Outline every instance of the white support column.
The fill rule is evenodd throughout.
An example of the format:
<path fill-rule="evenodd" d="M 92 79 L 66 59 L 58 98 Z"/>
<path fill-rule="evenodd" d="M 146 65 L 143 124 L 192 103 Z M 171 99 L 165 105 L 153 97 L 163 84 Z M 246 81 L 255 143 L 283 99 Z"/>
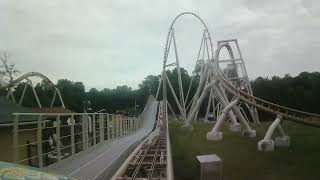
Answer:
<path fill-rule="evenodd" d="M 267 132 L 265 136 L 262 140 L 258 142 L 258 150 L 261 151 L 274 151 L 275 141 L 271 139 L 273 134 L 276 129 L 280 124 L 282 119 L 282 116 L 278 115 L 277 117 L 272 123 L 269 127 Z M 283 144 L 288 145 L 290 144 L 290 138 L 287 136 L 283 135 L 282 137 L 278 138 L 278 141 L 280 141 L 280 145 L 282 141 L 280 140 L 283 140 Z M 280 127 L 281 129 L 281 126 Z M 280 131 L 281 133 L 281 130 Z"/>
<path fill-rule="evenodd" d="M 241 106 L 238 106 L 245 119 L 248 123 L 250 122 L 244 110 Z"/>
<path fill-rule="evenodd" d="M 56 98 L 57 90 L 55 88 L 54 93 L 51 103 L 50 107 L 52 108 L 54 105 L 55 100 Z"/>
<path fill-rule="evenodd" d="M 156 93 L 156 97 L 155 97 L 157 101 L 159 94 L 161 85 L 163 76 L 163 72 L 162 71 L 161 76 L 159 80 L 158 88 Z M 136 108 L 136 107 L 135 106 L 135 108 Z"/>
<path fill-rule="evenodd" d="M 30 81 L 30 86 L 36 99 L 37 103 L 40 109 L 41 107 L 42 109 L 42 106 L 40 102 L 37 94 L 32 83 Z"/>
<path fill-rule="evenodd" d="M 175 114 L 168 100 L 167 103 L 167 104 L 171 112 L 176 120 L 178 120 L 178 119 Z"/>
<path fill-rule="evenodd" d="M 23 90 L 22 94 L 20 98 L 19 105 L 23 105 L 22 104 L 26 90 L 28 86 L 28 84 L 26 83 Z"/>
<path fill-rule="evenodd" d="M 279 123 L 277 127 L 278 130 L 281 136 L 279 136 L 275 137 L 275 146 L 278 147 L 289 147 L 290 145 L 290 136 L 287 136 L 284 131 L 281 125 L 281 123 Z"/>
<path fill-rule="evenodd" d="M 229 104 L 229 101 L 226 95 L 224 90 L 221 85 L 222 84 L 218 84 L 218 85 L 213 87 L 217 95 L 220 100 L 222 107 L 226 108 L 225 107 Z M 241 127 L 239 123 L 238 123 L 236 119 L 235 112 L 232 110 L 228 112 L 228 115 L 232 123 L 230 124 L 229 129 L 234 132 L 238 132 L 241 131 Z"/>
<path fill-rule="evenodd" d="M 14 103 L 16 103 L 15 97 L 12 90 L 11 92 L 10 90 L 10 94 Z"/>
<path fill-rule="evenodd" d="M 56 91 L 58 95 L 62 108 L 65 108 L 65 104 L 64 103 L 59 89 L 57 88 L 56 87 Z"/>
<path fill-rule="evenodd" d="M 239 99 L 237 98 L 234 100 L 225 107 L 222 112 L 218 119 L 213 128 L 210 132 L 207 133 L 207 140 L 221 140 L 223 136 L 221 131 L 219 131 L 221 126 L 224 120 L 225 121 L 227 117 L 227 115 L 233 106 L 237 105 L 237 104 L 239 101 Z"/>
<path fill-rule="evenodd" d="M 181 117 L 182 115 L 182 120 L 184 115 L 185 117 L 185 112 L 183 110 L 182 106 L 181 106 L 179 101 L 172 86 L 170 81 L 169 80 L 169 79 L 165 73 L 164 74 L 164 75 L 169 86 L 170 91 L 171 89 L 171 94 L 173 95 L 174 99 L 179 110 Z"/>
<path fill-rule="evenodd" d="M 212 106 L 212 110 L 214 118 L 215 120 L 216 118 L 214 111 L 216 107 L 215 106 L 215 95 L 213 91 L 213 89 L 211 89 L 212 96 L 211 97 L 212 101 L 211 99 Z"/>
<path fill-rule="evenodd" d="M 182 106 L 183 114 L 181 114 L 183 119 L 185 120 L 186 119 L 185 104 L 183 88 L 181 76 L 180 67 L 179 63 L 178 52 L 175 38 L 174 31 L 173 29 L 172 31 L 172 35 L 174 47 L 175 53 L 176 61 L 178 76 L 179 91 L 180 97 L 180 105 Z"/>
<path fill-rule="evenodd" d="M 208 121 L 208 118 L 210 110 L 212 98 L 211 99 L 212 93 L 212 91 L 210 91 L 210 93 L 208 101 L 206 113 L 204 119 L 205 122 Z"/>
<path fill-rule="evenodd" d="M 185 127 L 189 127 L 189 129 L 192 129 L 191 122 L 194 118 L 200 107 L 203 101 L 207 96 L 210 90 L 214 85 L 215 87 L 216 81 L 217 80 L 213 80 L 213 82 L 212 82 L 205 86 L 205 87 L 199 99 L 195 105 L 194 108 L 190 109 L 192 110 L 190 111 L 186 122 Z"/>
<path fill-rule="evenodd" d="M 253 93 L 252 89 L 248 75 L 246 68 L 245 63 L 243 59 L 241 51 L 237 40 L 235 40 L 235 42 L 240 58 L 243 66 L 242 66 L 244 74 L 245 74 L 245 79 L 248 85 L 246 86 L 248 86 L 249 94 L 253 95 Z M 254 112 L 254 114 L 253 119 L 258 123 L 260 123 L 258 114 L 257 109 L 258 108 L 253 108 Z"/>
<path fill-rule="evenodd" d="M 256 135 L 256 131 L 252 129 L 251 128 L 248 123 L 245 119 L 240 110 L 238 106 L 233 106 L 232 109 L 235 114 L 236 114 L 240 121 L 242 126 L 243 126 L 244 129 L 242 133 L 244 136 L 253 137 L 257 136 Z"/>
<path fill-rule="evenodd" d="M 7 100 L 9 100 L 11 94 L 12 88 L 11 86 L 8 90 L 6 97 Z"/>

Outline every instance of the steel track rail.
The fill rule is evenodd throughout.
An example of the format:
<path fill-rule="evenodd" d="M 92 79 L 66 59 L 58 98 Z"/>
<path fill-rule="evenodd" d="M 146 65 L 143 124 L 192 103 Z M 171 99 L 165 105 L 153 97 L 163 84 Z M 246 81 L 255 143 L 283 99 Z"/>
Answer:
<path fill-rule="evenodd" d="M 174 178 L 170 177 L 166 177 L 168 172 L 167 170 L 168 162 L 167 164 L 168 159 L 167 154 L 168 147 L 167 142 L 168 137 L 167 136 L 167 129 L 166 114 L 165 116 L 166 111 L 163 103 L 161 101 L 160 104 L 158 114 L 158 120 L 156 123 L 156 128 L 143 142 L 133 155 L 130 155 L 129 159 L 125 162 L 127 165 L 123 172 L 117 174 L 113 179 L 122 180 L 132 180 L 147 179 L 152 180 L 161 179 L 163 180 L 168 179 L 170 180 Z"/>
<path fill-rule="evenodd" d="M 218 60 L 219 52 L 221 48 L 226 47 L 229 51 L 229 47 L 231 49 L 227 43 L 222 43 L 217 47 L 216 59 L 214 68 L 217 73 L 219 82 L 227 91 L 237 97 L 242 101 L 251 105 L 261 110 L 272 113 L 274 114 L 283 116 L 285 119 L 289 120 L 306 125 L 320 128 L 320 114 L 317 114 L 298 110 L 279 105 L 262 99 L 251 95 L 241 90 L 236 87 L 226 78 L 225 77 L 219 66 Z M 315 118 L 319 119 L 319 121 L 313 121 L 310 119 Z"/>

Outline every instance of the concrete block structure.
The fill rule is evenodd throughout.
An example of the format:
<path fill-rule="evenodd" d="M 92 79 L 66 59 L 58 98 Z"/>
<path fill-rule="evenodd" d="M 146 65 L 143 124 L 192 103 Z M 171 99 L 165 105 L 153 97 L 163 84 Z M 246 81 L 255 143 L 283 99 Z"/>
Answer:
<path fill-rule="evenodd" d="M 222 160 L 215 154 L 210 154 L 212 155 L 205 155 L 197 156 L 197 160 L 199 161 L 200 165 L 200 180 L 222 180 L 223 166 Z"/>

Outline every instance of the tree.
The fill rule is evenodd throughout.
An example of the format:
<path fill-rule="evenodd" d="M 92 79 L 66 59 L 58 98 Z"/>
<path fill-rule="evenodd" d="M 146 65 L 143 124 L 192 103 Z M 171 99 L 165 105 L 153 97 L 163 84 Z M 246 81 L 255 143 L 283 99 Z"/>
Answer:
<path fill-rule="evenodd" d="M 73 82 L 69 80 L 65 79 L 60 79 L 59 81 L 58 79 L 57 87 L 60 91 L 66 107 L 69 109 L 70 109 L 77 112 L 81 112 L 83 111 L 82 104 L 83 100 L 85 100 L 85 96 L 86 96 L 85 92 L 85 88 L 82 82 Z"/>
<path fill-rule="evenodd" d="M 14 77 L 14 75 L 16 75 L 20 73 L 20 71 L 16 69 L 14 64 L 8 62 L 8 58 L 9 58 L 8 52 L 5 51 L 1 57 L 0 56 L 2 65 L 0 65 L 0 85 L 3 86 L 4 86 L 11 83 L 13 81 Z"/>

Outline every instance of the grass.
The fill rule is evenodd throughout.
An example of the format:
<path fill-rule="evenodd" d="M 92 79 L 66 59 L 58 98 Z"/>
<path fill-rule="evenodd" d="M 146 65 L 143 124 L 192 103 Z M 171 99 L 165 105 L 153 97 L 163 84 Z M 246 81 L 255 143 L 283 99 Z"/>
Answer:
<path fill-rule="evenodd" d="M 239 133 L 230 132 L 226 127 L 223 127 L 223 141 L 206 141 L 206 133 L 211 130 L 213 124 L 199 123 L 194 123 L 194 131 L 189 131 L 181 127 L 181 122 L 170 122 L 170 135 L 172 147 L 173 162 L 175 179 L 182 180 L 194 180 L 199 179 L 200 172 L 198 163 L 196 159 L 196 155 L 217 154 L 223 161 L 223 180 L 230 180 L 302 180 L 300 179 L 313 180 L 320 179 L 320 129 L 304 126 L 286 121 L 283 125 L 286 132 L 291 138 L 291 146 L 286 148 L 276 148 L 274 152 L 259 152 L 257 149 L 257 142 L 262 139 L 270 123 L 264 123 L 259 126 L 252 125 L 257 131 L 257 138 L 248 138 L 243 136 Z"/>

